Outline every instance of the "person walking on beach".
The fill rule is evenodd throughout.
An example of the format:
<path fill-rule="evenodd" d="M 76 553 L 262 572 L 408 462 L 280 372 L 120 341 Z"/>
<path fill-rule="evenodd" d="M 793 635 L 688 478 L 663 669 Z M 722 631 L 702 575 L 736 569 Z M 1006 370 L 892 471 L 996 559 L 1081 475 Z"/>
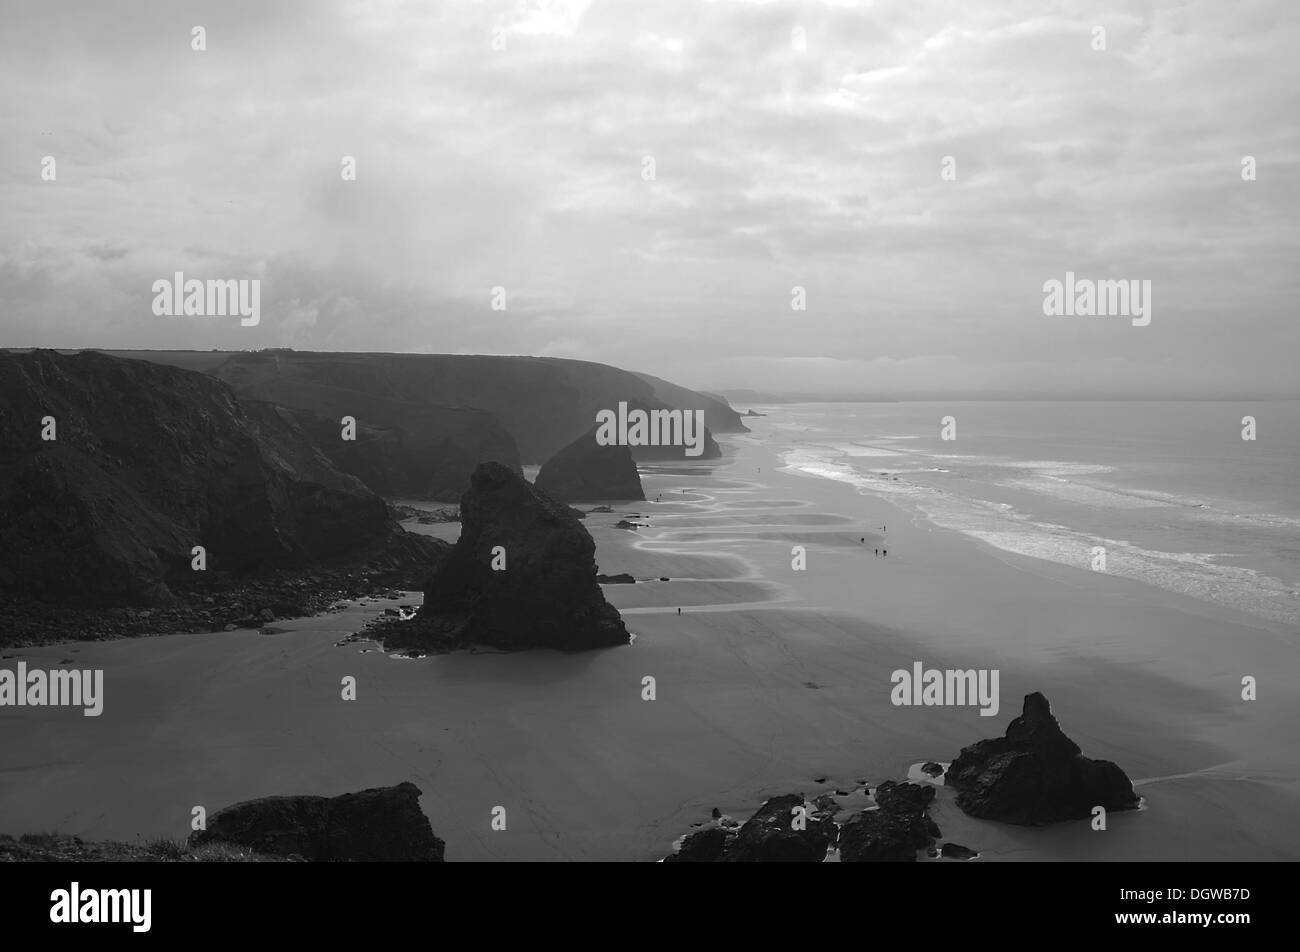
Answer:
<path fill-rule="evenodd" d="M 882 557 L 887 557 L 887 549 L 883 549 L 882 552 Z"/>
<path fill-rule="evenodd" d="M 879 557 L 880 553 L 880 549 L 878 548 L 877 547 L 874 551 L 875 557 Z"/>
<path fill-rule="evenodd" d="M 682 613 L 682 611 L 680 607 L 678 607 L 677 610 L 677 614 L 680 616 Z"/>

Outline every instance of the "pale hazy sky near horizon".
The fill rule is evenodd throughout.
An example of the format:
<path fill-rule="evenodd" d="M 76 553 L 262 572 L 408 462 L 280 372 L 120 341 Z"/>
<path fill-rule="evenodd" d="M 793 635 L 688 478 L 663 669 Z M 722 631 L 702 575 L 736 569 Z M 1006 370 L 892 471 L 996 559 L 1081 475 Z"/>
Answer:
<path fill-rule="evenodd" d="M 532 354 L 597 360 L 700 388 L 849 389 L 900 395 L 995 389 L 1051 393 L 1300 392 L 1296 213 L 1300 164 L 1300 4 L 1294 0 L 1087 2 L 769 2 L 526 0 L 504 2 L 79 0 L 59 3 L 3 0 L 0 42 L 0 346 L 361 350 Z M 260 278 L 262 323 L 242 328 L 237 318 L 154 316 L 152 283 L 182 270 L 189 278 Z M 1043 283 L 1066 274 L 1152 281 L 1151 324 L 1135 328 L 1126 317 L 1045 317 Z M 357 181 L 341 179 L 342 156 L 356 157 Z M 490 309 L 492 287 L 506 288 L 507 311 Z M 791 310 L 793 286 L 806 287 L 807 311 Z M 56 157 L 57 180 L 41 181 L 43 156 Z M 206 51 L 190 49 L 193 26 L 205 27 Z M 1242 181 L 1245 155 L 1256 159 L 1257 181 Z M 940 178 L 944 156 L 955 158 L 956 180 Z"/>

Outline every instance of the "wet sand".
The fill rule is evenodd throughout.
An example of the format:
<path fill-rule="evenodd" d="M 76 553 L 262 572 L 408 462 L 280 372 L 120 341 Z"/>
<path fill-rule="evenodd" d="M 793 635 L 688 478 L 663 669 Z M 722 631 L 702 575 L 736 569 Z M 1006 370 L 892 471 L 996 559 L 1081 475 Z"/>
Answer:
<path fill-rule="evenodd" d="M 1116 760 L 1134 780 L 1148 808 L 1111 816 L 1106 832 L 1092 832 L 1087 821 L 1029 830 L 965 818 L 942 788 L 933 814 L 948 839 L 980 851 L 978 862 L 1005 860 L 1300 859 L 1300 756 L 1288 739 L 1300 711 L 1295 636 L 1256 619 L 1122 579 L 1006 554 L 954 533 L 911 523 L 899 509 L 840 484 L 777 470 L 780 462 L 754 437 L 724 437 L 727 459 L 643 469 L 648 500 L 587 517 L 601 571 L 656 580 L 604 588 L 637 638 L 632 646 L 576 655 L 465 653 L 405 661 L 337 641 L 397 599 L 274 625 L 284 632 L 191 635 L 25 650 L 1 662 L 105 668 L 104 715 L 85 719 L 78 710 L 0 709 L 0 832 L 57 830 L 94 838 L 184 836 L 194 804 L 212 810 L 249 797 L 291 793 L 327 794 L 411 780 L 424 790 L 422 803 L 451 860 L 654 860 L 714 807 L 743 820 L 768 796 L 799 791 L 808 796 L 906 777 L 912 763 L 952 759 L 963 745 L 1002 733 L 1026 692 L 1044 691 L 1064 729 L 1091 756 Z M 975 707 L 893 707 L 890 674 L 917 661 L 931 668 L 999 668 L 1002 709 L 983 718 Z M 1259 701 L 1240 700 L 1243 675 L 1259 678 Z M 340 678 L 357 677 L 357 701 L 340 700 Z M 631 512 L 650 525 L 635 532 L 612 527 Z M 507 830 L 491 830 L 493 807 L 507 808 Z M 794 545 L 806 547 L 807 570 L 791 569 Z M 454 537 L 457 524 L 410 527 Z M 655 678 L 656 701 L 641 699 L 646 676 Z"/>

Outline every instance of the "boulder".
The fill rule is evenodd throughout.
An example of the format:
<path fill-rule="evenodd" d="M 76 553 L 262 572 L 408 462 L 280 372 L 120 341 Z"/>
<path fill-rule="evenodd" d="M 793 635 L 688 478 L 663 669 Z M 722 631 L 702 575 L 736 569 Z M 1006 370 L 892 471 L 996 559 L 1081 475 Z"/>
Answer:
<path fill-rule="evenodd" d="M 330 798 L 319 796 L 274 796 L 242 802 L 226 808 L 209 817 L 206 829 L 190 835 L 191 846 L 217 842 L 234 843 L 261 853 L 288 857 L 296 854 L 310 861 L 391 861 L 443 862 L 445 843 L 434 835 L 428 820 L 419 806 L 420 789 L 410 782 L 390 787 L 374 788 Z"/>
<path fill-rule="evenodd" d="M 686 835 L 677 851 L 665 857 L 664 862 L 716 862 L 722 857 L 729 834 L 718 826 Z"/>
<path fill-rule="evenodd" d="M 1089 817 L 1096 805 L 1111 811 L 1137 808 L 1138 798 L 1126 773 L 1113 762 L 1090 759 L 1082 755 L 1080 748 L 1062 732 L 1046 698 L 1040 693 L 1025 695 L 1022 714 L 1011 722 L 1004 737 L 984 740 L 962 749 L 947 771 L 945 783 L 958 791 L 957 804 L 964 812 L 974 817 L 1024 825 L 1039 825 Z"/>
<path fill-rule="evenodd" d="M 935 788 L 931 786 L 885 781 L 876 788 L 875 797 L 879 809 L 859 812 L 847 820 L 840 829 L 839 845 L 841 862 L 915 862 L 918 850 L 926 849 L 940 832 L 928 815 L 928 809 L 935 796 Z"/>
<path fill-rule="evenodd" d="M 512 650 L 542 647 L 577 650 L 628 644 L 630 637 L 617 610 L 607 603 L 597 581 L 593 541 L 584 527 L 567 509 L 536 490 L 520 474 L 495 462 L 478 465 L 460 505 L 462 528 L 459 540 L 426 583 L 424 603 L 413 620 L 383 630 L 386 647 L 440 650 L 476 644 Z"/>
<path fill-rule="evenodd" d="M 804 798 L 799 793 L 769 798 L 741 828 L 721 858 L 722 862 L 823 862 L 828 848 L 835 840 L 835 823 L 828 818 L 822 819 L 807 813 L 804 822 L 805 830 L 794 829 L 795 808 L 805 806 Z"/>
<path fill-rule="evenodd" d="M 631 451 L 624 445 L 599 445 L 595 438 L 596 432 L 594 428 L 550 457 L 541 468 L 534 483 L 537 489 L 558 502 L 609 500 L 644 500 L 645 496 Z"/>

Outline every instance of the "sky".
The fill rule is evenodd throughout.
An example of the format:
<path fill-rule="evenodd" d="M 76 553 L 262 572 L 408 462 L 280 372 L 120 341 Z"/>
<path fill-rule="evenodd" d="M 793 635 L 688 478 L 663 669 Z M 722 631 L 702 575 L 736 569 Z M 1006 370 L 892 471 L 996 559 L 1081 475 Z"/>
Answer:
<path fill-rule="evenodd" d="M 587 359 L 660 375 L 686 386 L 913 396 L 1012 391 L 1033 395 L 1300 395 L 1297 218 L 1300 163 L 1300 3 L 1290 0 L 1083 2 L 794 2 L 626 0 L 276 0 L 4 0 L 0 23 L 0 345 L 137 349 L 293 349 L 528 354 Z M 153 283 L 179 271 L 187 278 L 260 280 L 261 318 L 155 315 Z M 1140 327 L 1126 316 L 1045 315 L 1044 284 L 1076 279 L 1151 281 L 1150 322 Z"/>

